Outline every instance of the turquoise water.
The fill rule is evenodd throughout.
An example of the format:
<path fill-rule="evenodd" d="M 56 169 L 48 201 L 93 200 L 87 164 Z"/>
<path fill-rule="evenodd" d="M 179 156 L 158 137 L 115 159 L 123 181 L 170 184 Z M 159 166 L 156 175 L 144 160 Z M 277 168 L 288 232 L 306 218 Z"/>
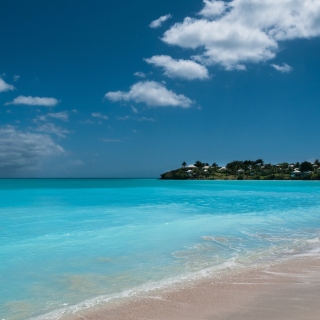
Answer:
<path fill-rule="evenodd" d="M 185 181 L 88 179 L 24 180 L 0 180 L 0 319 L 14 320 L 34 318 L 43 319 L 57 319 L 63 314 L 143 288 L 148 288 L 186 277 L 196 276 L 204 270 L 214 270 L 270 262 L 306 252 L 320 252 L 320 182 L 305 181 Z"/>

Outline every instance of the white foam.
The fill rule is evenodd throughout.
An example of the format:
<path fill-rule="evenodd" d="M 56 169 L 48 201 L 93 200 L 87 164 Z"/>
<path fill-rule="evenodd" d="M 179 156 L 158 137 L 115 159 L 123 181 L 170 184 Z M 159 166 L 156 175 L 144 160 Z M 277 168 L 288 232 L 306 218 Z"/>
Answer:
<path fill-rule="evenodd" d="M 176 285 L 180 285 L 199 280 L 203 278 L 212 277 L 220 271 L 242 267 L 237 263 L 235 258 L 232 258 L 227 261 L 217 266 L 208 268 L 192 273 L 188 273 L 174 277 L 169 277 L 163 280 L 156 282 L 149 282 L 143 285 L 135 287 L 131 289 L 109 295 L 102 295 L 65 308 L 61 308 L 50 312 L 46 314 L 30 318 L 28 320 L 58 320 L 67 315 L 71 315 L 83 310 L 96 306 L 103 303 L 107 303 L 113 300 L 130 298 L 131 297 L 140 296 L 146 293 L 154 291 L 158 289 L 168 289 L 172 288 Z"/>

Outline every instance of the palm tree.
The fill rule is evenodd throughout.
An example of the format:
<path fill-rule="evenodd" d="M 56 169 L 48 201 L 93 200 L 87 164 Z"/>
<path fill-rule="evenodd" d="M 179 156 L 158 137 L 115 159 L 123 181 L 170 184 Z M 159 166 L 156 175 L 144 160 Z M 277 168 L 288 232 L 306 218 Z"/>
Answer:
<path fill-rule="evenodd" d="M 204 162 L 203 164 L 202 162 L 198 160 L 199 161 L 196 161 L 194 165 L 198 168 L 200 168 L 204 166 Z"/>
<path fill-rule="evenodd" d="M 186 163 L 185 160 L 182 164 L 182 167 L 185 168 L 186 167 Z"/>

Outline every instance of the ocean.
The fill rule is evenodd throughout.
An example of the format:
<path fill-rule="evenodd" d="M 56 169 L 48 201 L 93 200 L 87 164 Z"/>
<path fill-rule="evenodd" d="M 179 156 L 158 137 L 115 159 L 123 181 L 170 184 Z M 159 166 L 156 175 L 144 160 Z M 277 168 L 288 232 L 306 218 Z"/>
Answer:
<path fill-rule="evenodd" d="M 272 263 L 305 254 L 320 254 L 320 181 L 176 181 L 145 179 L 0 179 L 0 320 L 41 319 L 59 319 L 66 315 L 103 303 L 108 303 L 117 298 L 125 299 L 137 293 L 181 282 L 217 274 L 236 268 Z"/>

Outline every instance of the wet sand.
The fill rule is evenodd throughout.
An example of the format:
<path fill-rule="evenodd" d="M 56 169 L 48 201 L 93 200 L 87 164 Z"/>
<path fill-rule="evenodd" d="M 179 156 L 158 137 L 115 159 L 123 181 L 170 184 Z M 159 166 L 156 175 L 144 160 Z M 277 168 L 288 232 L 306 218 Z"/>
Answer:
<path fill-rule="evenodd" d="M 291 260 L 266 267 L 255 267 L 226 272 L 218 277 L 204 279 L 178 287 L 165 290 L 157 290 L 122 301 L 113 302 L 102 306 L 96 307 L 92 310 L 88 309 L 76 315 L 63 319 L 119 320 L 227 320 L 313 320 L 320 319 L 320 253 L 313 256 L 301 256 Z"/>

